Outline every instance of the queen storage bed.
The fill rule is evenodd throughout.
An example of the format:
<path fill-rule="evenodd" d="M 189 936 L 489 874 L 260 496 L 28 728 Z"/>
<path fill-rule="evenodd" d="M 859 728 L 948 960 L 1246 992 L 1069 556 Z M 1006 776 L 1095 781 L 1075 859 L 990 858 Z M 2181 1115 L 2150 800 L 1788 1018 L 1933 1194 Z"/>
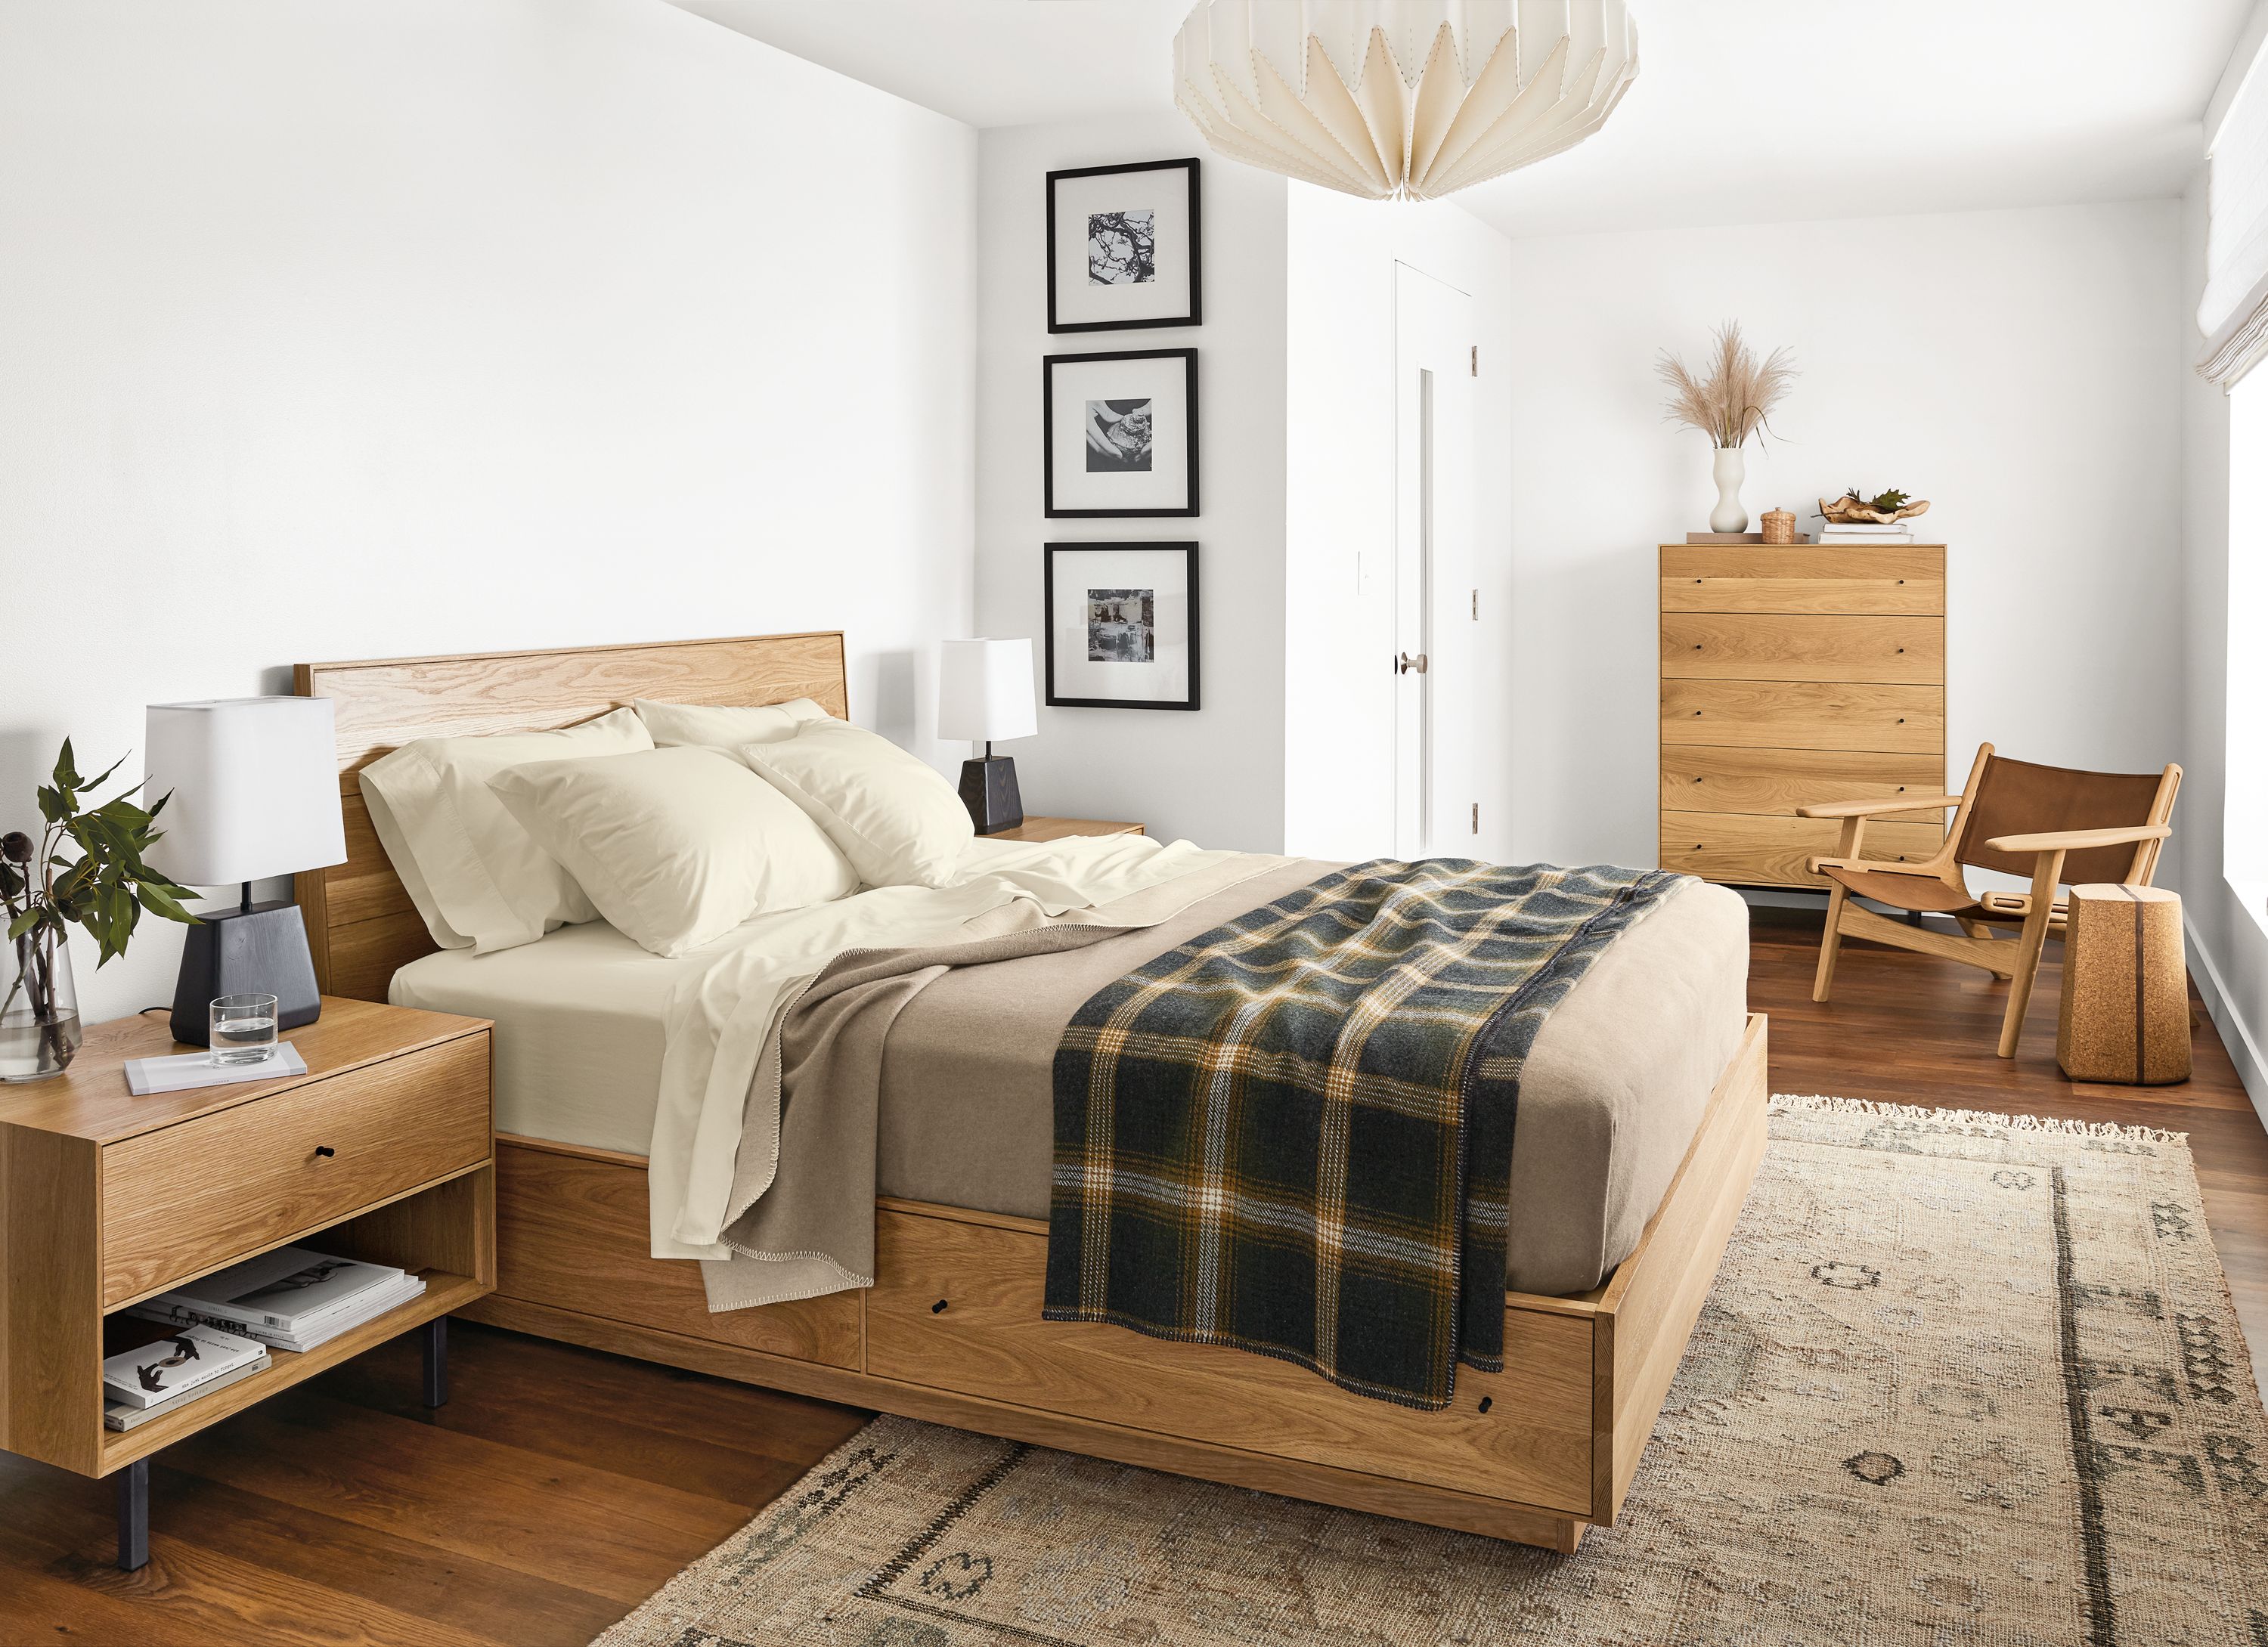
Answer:
<path fill-rule="evenodd" d="M 1746 920 L 1734 895 L 1697 883 L 1675 890 L 1601 958 L 1538 1031 L 1519 1087 L 1500 1372 L 1463 1368 L 1445 1411 L 1365 1400 L 1300 1367 L 1209 1344 L 1164 1342 L 1100 1323 L 1042 1319 L 1049 1232 L 1049 1069 L 1062 1027 L 1091 994 L 1163 952 L 1323 875 L 1325 864 L 1259 859 L 1167 919 L 1068 952 L 953 968 L 910 997 L 871 1055 L 880 1074 L 873 1286 L 714 1313 L 697 1264 L 652 1258 L 646 1176 L 667 996 L 697 955 L 664 960 L 596 922 L 493 954 L 438 950 L 378 839 L 357 781 L 361 768 L 412 739 L 566 727 L 639 699 L 752 706 L 809 697 L 836 717 L 848 713 L 840 635 L 810 635 L 299 666 L 296 689 L 335 701 L 349 862 L 299 878 L 298 893 L 325 993 L 484 1016 L 497 1021 L 498 1290 L 465 1313 L 495 1325 L 755 1383 L 1132 1463 L 1572 1552 L 1586 1526 L 1613 1521 L 1764 1149 L 1764 1022 L 1745 1013 Z M 778 1049 L 789 1081 L 805 1055 L 791 1017 Z M 981 840 L 969 853 L 1008 861 L 1015 847 Z"/>

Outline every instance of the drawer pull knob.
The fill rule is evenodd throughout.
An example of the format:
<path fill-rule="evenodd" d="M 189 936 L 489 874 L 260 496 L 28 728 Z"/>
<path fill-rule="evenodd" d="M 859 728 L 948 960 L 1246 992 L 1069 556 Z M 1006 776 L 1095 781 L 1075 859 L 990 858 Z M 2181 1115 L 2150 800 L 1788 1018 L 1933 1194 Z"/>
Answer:
<path fill-rule="evenodd" d="M 1492 1396 L 1483 1396 L 1479 1401 L 1477 1410 L 1484 1415 L 1489 1411 L 1492 1404 Z"/>
<path fill-rule="evenodd" d="M 313 1152 L 318 1158 L 331 1158 L 336 1156 L 336 1151 L 333 1147 L 326 1145 L 318 1145 Z"/>
<path fill-rule="evenodd" d="M 1702 643 L 1696 643 L 1692 649 L 1698 651 L 1704 649 Z"/>
<path fill-rule="evenodd" d="M 948 1300 L 939 1299 L 932 1305 L 932 1313 L 942 1313 L 948 1308 Z"/>

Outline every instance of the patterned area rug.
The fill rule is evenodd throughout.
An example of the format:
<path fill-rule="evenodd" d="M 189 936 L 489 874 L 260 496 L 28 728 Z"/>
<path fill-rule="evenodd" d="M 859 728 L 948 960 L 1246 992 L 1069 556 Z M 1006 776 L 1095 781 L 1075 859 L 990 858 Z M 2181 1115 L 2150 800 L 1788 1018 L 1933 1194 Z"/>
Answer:
<path fill-rule="evenodd" d="M 2268 1646 L 2268 1431 L 2181 1135 L 1806 1099 L 1775 1099 L 1770 1150 L 1623 1513 L 1569 1557 L 1120 1467 L 889 1417 L 878 1421 L 602 1639 L 608 1647 L 720 1647 L 814 1642 L 869 1647 L 1247 1643 L 1730 1643 Z"/>

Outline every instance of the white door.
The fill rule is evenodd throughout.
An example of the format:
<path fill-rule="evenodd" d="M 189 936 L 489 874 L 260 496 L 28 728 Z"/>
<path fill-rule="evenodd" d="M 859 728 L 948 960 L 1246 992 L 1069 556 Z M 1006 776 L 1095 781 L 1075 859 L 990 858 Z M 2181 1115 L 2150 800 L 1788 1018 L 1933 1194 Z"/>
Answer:
<path fill-rule="evenodd" d="M 1472 493 L 1472 305 L 1469 296 L 1405 264 L 1396 264 L 1396 504 L 1395 656 L 1383 661 L 1395 671 L 1395 853 L 1404 858 L 1469 854 L 1475 828 L 1469 744 L 1474 672 L 1470 643 Z"/>

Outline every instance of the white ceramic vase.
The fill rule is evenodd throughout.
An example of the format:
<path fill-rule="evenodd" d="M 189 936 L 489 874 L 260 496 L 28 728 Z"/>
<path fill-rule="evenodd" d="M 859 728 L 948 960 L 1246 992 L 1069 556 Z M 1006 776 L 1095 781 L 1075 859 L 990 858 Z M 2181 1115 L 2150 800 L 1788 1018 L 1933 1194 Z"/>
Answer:
<path fill-rule="evenodd" d="M 1718 447 L 1713 450 L 1712 478 L 1719 490 L 1719 502 L 1708 518 L 1712 532 L 1725 533 L 1746 532 L 1749 518 L 1738 493 L 1746 477 L 1742 449 Z"/>

